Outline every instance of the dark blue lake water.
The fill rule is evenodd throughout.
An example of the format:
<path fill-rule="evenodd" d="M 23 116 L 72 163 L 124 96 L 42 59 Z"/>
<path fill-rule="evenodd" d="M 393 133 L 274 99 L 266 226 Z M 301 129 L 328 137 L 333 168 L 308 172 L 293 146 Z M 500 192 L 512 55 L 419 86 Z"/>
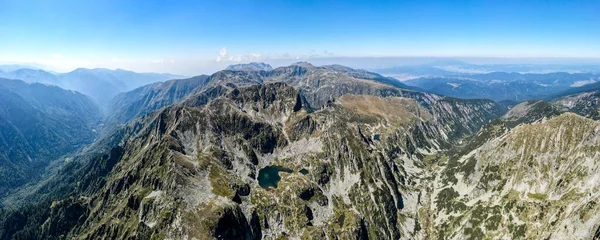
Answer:
<path fill-rule="evenodd" d="M 279 175 L 279 172 L 285 172 L 292 173 L 293 171 L 292 169 L 284 168 L 286 167 L 276 166 L 268 166 L 264 168 L 259 170 L 258 177 L 259 186 L 263 188 L 267 189 L 270 187 L 277 188 L 277 185 L 281 178 Z"/>

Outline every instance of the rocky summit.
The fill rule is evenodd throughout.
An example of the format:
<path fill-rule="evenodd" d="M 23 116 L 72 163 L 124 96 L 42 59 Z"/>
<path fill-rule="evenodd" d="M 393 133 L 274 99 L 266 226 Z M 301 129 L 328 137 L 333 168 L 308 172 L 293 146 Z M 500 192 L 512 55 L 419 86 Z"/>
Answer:
<path fill-rule="evenodd" d="M 595 104 L 582 104 L 596 97 L 596 93 L 572 95 L 549 101 L 529 101 L 507 108 L 490 100 L 454 98 L 420 91 L 378 74 L 336 65 L 317 67 L 304 62 L 289 66 L 254 70 L 231 68 L 206 76 L 152 84 L 118 96 L 108 107 L 114 113 L 105 120 L 122 126 L 106 129 L 99 139 L 78 153 L 55 173 L 26 192 L 22 191 L 20 200 L 3 200 L 5 208 L 0 209 L 0 238 L 5 239 L 589 239 L 598 234 L 599 212 L 600 125 Z"/>

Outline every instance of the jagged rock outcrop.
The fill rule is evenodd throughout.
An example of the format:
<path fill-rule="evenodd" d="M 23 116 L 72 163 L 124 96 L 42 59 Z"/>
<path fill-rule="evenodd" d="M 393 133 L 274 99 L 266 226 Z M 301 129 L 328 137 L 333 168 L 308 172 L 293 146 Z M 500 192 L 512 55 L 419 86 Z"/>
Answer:
<path fill-rule="evenodd" d="M 239 81 L 225 85 L 214 86 L 179 103 L 135 120 L 113 137 L 99 142 L 97 152 L 88 154 L 90 160 L 78 159 L 65 167 L 60 176 L 68 183 L 60 188 L 85 199 L 80 217 L 72 217 L 66 222 L 59 221 L 61 214 L 49 214 L 47 221 L 61 223 L 53 226 L 71 226 L 68 231 L 51 231 L 58 228 L 43 228 L 44 235 L 60 238 L 259 238 L 272 239 L 283 237 L 387 238 L 391 239 L 421 237 L 418 207 L 427 189 L 426 155 L 440 151 L 479 129 L 483 125 L 500 114 L 502 109 L 490 101 L 462 101 L 411 91 L 400 90 L 375 82 L 375 89 L 386 87 L 396 94 L 348 95 L 354 91 L 341 91 L 317 109 L 299 91 L 285 83 L 250 84 L 246 87 L 238 87 Z M 281 178 L 276 188 L 263 189 L 256 180 L 260 170 L 268 166 L 281 166 L 291 171 L 279 173 Z M 51 211 L 60 213 L 73 204 L 59 204 Z M 320 87 L 312 90 L 319 96 Z"/>
<path fill-rule="evenodd" d="M 600 120 L 600 91 L 591 91 L 567 96 L 554 100 L 553 103 L 557 105 L 565 108 L 569 111 L 576 113 L 582 116 L 596 120 Z"/>
<path fill-rule="evenodd" d="M 433 207 L 425 209 L 433 214 L 423 215 L 422 221 L 431 222 L 426 230 L 427 236 L 446 239 L 492 239 L 496 238 L 521 239 L 587 239 L 592 237 L 600 219 L 596 203 L 598 198 L 595 193 L 599 186 L 596 180 L 600 159 L 598 154 L 600 123 L 571 113 L 564 113 L 555 117 L 543 118 L 532 123 L 513 125 L 497 135 L 492 137 L 476 148 L 462 155 L 453 156 L 445 163 L 441 162 L 432 186 L 433 190 L 429 199 Z M 515 113 L 509 113 L 505 119 L 513 119 Z"/>

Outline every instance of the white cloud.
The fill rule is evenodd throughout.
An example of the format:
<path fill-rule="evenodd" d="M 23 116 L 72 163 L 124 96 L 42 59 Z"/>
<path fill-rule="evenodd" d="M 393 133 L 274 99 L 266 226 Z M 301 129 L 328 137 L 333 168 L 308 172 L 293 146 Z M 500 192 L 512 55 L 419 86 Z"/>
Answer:
<path fill-rule="evenodd" d="M 227 51 L 226 47 L 224 47 L 220 49 L 219 54 L 220 57 L 226 57 L 227 55 Z"/>
<path fill-rule="evenodd" d="M 242 61 L 242 55 L 238 54 L 239 55 L 234 55 L 229 57 L 229 61 L 239 62 Z"/>
<path fill-rule="evenodd" d="M 219 53 L 217 57 L 216 58 L 216 62 L 219 62 L 225 59 L 226 59 L 227 55 L 227 49 L 226 47 L 222 47 L 219 51 Z"/>
<path fill-rule="evenodd" d="M 216 57 L 216 62 L 245 62 L 260 61 L 265 59 L 265 58 L 262 54 L 258 53 L 240 54 L 229 55 L 228 51 L 226 47 L 224 47 L 219 50 L 219 54 Z"/>
<path fill-rule="evenodd" d="M 53 53 L 52 56 L 52 58 L 56 59 L 60 59 L 64 57 L 60 54 L 58 53 Z"/>
<path fill-rule="evenodd" d="M 589 84 L 591 84 L 596 82 L 596 80 L 591 79 L 589 80 L 585 80 L 577 81 L 570 85 L 572 87 L 578 87 L 583 86 Z"/>

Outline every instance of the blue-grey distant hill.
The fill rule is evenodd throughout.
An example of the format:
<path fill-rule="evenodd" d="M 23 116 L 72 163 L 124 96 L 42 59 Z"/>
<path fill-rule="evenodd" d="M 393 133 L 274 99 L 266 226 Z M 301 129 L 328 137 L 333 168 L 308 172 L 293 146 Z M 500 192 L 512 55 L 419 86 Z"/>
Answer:
<path fill-rule="evenodd" d="M 600 81 L 600 74 L 586 73 L 563 73 L 529 74 L 498 72 L 493 73 L 464 75 L 466 76 L 442 77 L 424 77 L 406 81 L 403 83 L 416 87 L 438 94 L 462 98 L 482 98 L 491 99 L 497 101 L 507 100 L 518 101 L 546 98 L 576 87 L 584 86 Z"/>
<path fill-rule="evenodd" d="M 225 70 L 238 71 L 270 71 L 274 69 L 269 65 L 270 64 L 255 62 L 251 62 L 253 63 L 241 64 L 231 65 L 226 68 Z"/>
<path fill-rule="evenodd" d="M 370 69 L 383 75 L 394 76 L 404 76 L 416 78 L 421 77 L 448 76 L 466 76 L 474 74 L 481 74 L 497 72 L 516 73 L 536 73 L 540 74 L 547 73 L 563 72 L 574 73 L 600 73 L 600 65 L 572 64 L 521 64 L 515 63 L 493 64 L 474 64 L 454 59 L 437 59 L 428 63 L 420 64 L 405 64 L 396 66 Z"/>
<path fill-rule="evenodd" d="M 44 70 L 27 68 L 17 69 L 6 67 L 11 71 L 4 71 L 0 72 L 0 77 L 10 79 L 16 79 L 28 82 L 34 82 L 57 85 L 65 89 L 74 90 L 89 96 L 99 104 L 104 104 L 110 100 L 119 93 L 129 91 L 141 86 L 156 82 L 182 78 L 182 76 L 169 74 L 149 73 L 140 73 L 119 69 L 113 70 L 97 68 L 98 69 L 90 69 L 80 68 L 67 73 L 52 73 Z"/>
<path fill-rule="evenodd" d="M 44 168 L 51 162 L 73 151 L 86 144 L 91 143 L 96 136 L 96 128 L 101 118 L 100 111 L 90 98 L 78 92 L 63 89 L 56 86 L 37 83 L 28 83 L 18 80 L 0 79 L 0 177 L 0 196 L 6 194 L 9 189 L 25 184 L 38 178 Z"/>

